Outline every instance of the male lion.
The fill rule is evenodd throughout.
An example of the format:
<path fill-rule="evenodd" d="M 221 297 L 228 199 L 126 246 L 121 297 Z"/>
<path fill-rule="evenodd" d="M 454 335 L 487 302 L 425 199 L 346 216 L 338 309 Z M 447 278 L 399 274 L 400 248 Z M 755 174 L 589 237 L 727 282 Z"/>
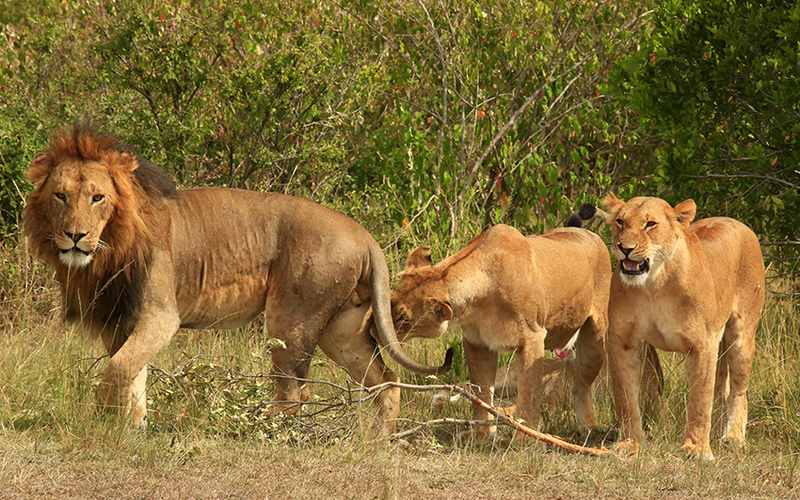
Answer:
<path fill-rule="evenodd" d="M 611 267 L 607 249 L 599 236 L 581 228 L 561 228 L 544 235 L 526 237 L 510 226 L 497 225 L 477 236 L 463 250 L 433 266 L 430 247 L 421 247 L 410 253 L 406 268 L 392 294 L 392 313 L 398 335 L 402 339 L 418 337 L 434 338 L 442 334 L 451 322 L 459 324 L 463 331 L 463 344 L 471 382 L 479 386 L 481 399 L 492 404 L 499 351 L 516 351 L 519 369 L 518 415 L 535 429 L 539 422 L 544 349 L 566 348 L 573 340 L 577 348 L 577 367 L 572 393 L 578 425 L 583 429 L 598 428 L 591 395 L 592 385 L 603 364 L 608 295 Z M 496 428 L 483 426 L 473 431 L 477 440 L 484 440 L 494 433 Z M 475 420 L 489 419 L 487 411 L 475 405 L 473 411 Z"/>
<path fill-rule="evenodd" d="M 638 403 L 639 343 L 645 341 L 658 349 L 685 353 L 689 392 L 686 425 L 682 448 L 689 456 L 712 460 L 713 456 L 709 443 L 713 393 L 719 407 L 723 406 L 729 380 L 728 418 L 723 431 L 722 440 L 744 445 L 747 416 L 746 394 L 755 346 L 755 335 L 764 300 L 765 288 L 765 271 L 758 238 L 743 224 L 730 218 L 716 217 L 692 222 L 696 211 L 695 202 L 687 200 L 673 207 L 659 198 L 639 197 L 624 202 L 610 194 L 603 200 L 609 210 L 599 214 L 611 227 L 611 253 L 620 261 L 611 280 L 607 348 L 621 435 L 618 450 L 626 454 L 636 455 L 644 437 Z"/>
<path fill-rule="evenodd" d="M 145 426 L 147 364 L 170 340 L 179 327 L 227 329 L 245 325 L 263 311 L 269 335 L 282 340 L 286 347 L 272 347 L 273 372 L 278 376 L 274 408 L 292 412 L 309 397 L 309 390 L 297 380 L 306 378 L 316 345 L 366 387 L 399 379 L 387 369 L 365 324 L 372 305 L 380 340 L 403 366 L 428 374 L 448 369 L 449 360 L 439 369 L 419 365 L 405 355 L 399 346 L 391 323 L 388 267 L 381 249 L 369 233 L 352 219 L 307 200 L 276 194 L 205 187 L 178 192 L 159 168 L 134 153 L 115 136 L 82 123 L 69 130 L 54 134 L 49 150 L 37 156 L 29 168 L 29 178 L 36 184 L 25 209 L 26 231 L 36 252 L 54 268 L 63 292 L 67 320 L 77 320 L 101 337 L 111 359 L 97 393 L 100 405 L 127 410 L 135 426 Z M 393 388 L 381 394 L 379 416 L 391 420 L 399 414 L 399 389 Z M 388 422 L 385 430 L 391 433 L 394 423 Z"/>

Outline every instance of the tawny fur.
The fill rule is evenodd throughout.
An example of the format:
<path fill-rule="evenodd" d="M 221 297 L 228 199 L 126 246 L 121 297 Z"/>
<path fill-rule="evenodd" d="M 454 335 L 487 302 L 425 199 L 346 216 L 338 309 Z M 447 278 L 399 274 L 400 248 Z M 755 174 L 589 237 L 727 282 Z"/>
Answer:
<path fill-rule="evenodd" d="M 278 377 L 275 410 L 297 411 L 297 403 L 307 400 L 309 390 L 294 378 L 306 378 L 316 345 L 366 387 L 399 380 L 382 361 L 367 325 L 371 307 L 380 339 L 401 364 L 430 374 L 442 370 L 417 364 L 398 349 L 390 315 L 389 276 L 383 252 L 369 233 L 350 218 L 309 201 L 284 195 L 214 188 L 177 191 L 160 169 L 131 151 L 119 138 L 86 125 L 79 125 L 54 135 L 49 150 L 36 157 L 29 169 L 29 178 L 36 184 L 25 209 L 25 229 L 35 252 L 54 268 L 64 296 L 67 320 L 78 321 L 102 338 L 111 358 L 98 392 L 99 404 L 128 412 L 135 426 L 146 424 L 146 380 L 148 363 L 180 327 L 226 329 L 244 325 L 265 311 L 268 334 L 283 341 L 286 347 L 272 348 L 273 371 Z M 389 421 L 384 429 L 391 433 L 399 408 L 399 388 L 381 393 L 380 417 Z"/>
<path fill-rule="evenodd" d="M 636 455 L 644 439 L 638 402 L 639 345 L 642 340 L 660 349 L 685 353 L 689 389 L 686 426 L 681 448 L 691 457 L 713 459 L 710 441 L 713 399 L 720 408 L 727 406 L 727 419 L 722 430 L 722 440 L 744 445 L 747 416 L 746 395 L 755 345 L 755 335 L 764 301 L 765 279 L 763 260 L 757 236 L 743 224 L 730 218 L 714 217 L 693 222 L 696 204 L 690 199 L 673 207 L 661 199 L 642 197 L 623 202 L 610 194 L 605 200 L 608 210 L 605 219 L 611 227 L 613 256 L 622 261 L 627 258 L 627 274 L 618 264 L 611 282 L 607 347 L 621 434 L 618 450 L 627 455 Z M 729 382 L 731 391 L 726 400 L 725 389 Z"/>
<path fill-rule="evenodd" d="M 572 393 L 578 424 L 583 429 L 598 428 L 591 395 L 592 385 L 603 363 L 608 294 L 611 267 L 607 249 L 598 235 L 582 229 L 570 228 L 558 229 L 542 236 L 524 236 L 510 226 L 498 225 L 477 236 L 463 250 L 435 265 L 430 265 L 430 249 L 426 247 L 415 250 L 409 257 L 406 269 L 392 294 L 392 313 L 400 339 L 418 337 L 433 338 L 442 334 L 452 321 L 461 326 L 464 338 L 463 344 L 471 382 L 480 386 L 480 398 L 492 405 L 499 351 L 515 351 L 520 367 L 520 381 L 517 416 L 535 429 L 538 424 L 545 349 L 563 348 L 579 329 L 580 334 L 577 340 L 577 367 Z M 476 404 L 473 408 L 475 420 L 489 419 L 489 413 Z M 495 429 L 482 427 L 475 430 L 476 439 L 486 439 Z"/>

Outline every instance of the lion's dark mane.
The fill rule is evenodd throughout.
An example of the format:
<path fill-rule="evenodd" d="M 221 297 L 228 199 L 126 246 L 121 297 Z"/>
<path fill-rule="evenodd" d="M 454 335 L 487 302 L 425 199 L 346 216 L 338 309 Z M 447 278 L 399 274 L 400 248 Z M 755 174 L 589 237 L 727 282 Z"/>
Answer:
<path fill-rule="evenodd" d="M 158 166 L 142 157 L 132 148 L 113 134 L 101 131 L 91 123 L 77 123 L 71 128 L 54 134 L 49 149 L 35 158 L 27 174 L 36 186 L 27 203 L 24 214 L 25 230 L 30 239 L 33 250 L 54 268 L 63 293 L 67 321 L 80 321 L 96 333 L 114 334 L 114 343 L 121 345 L 139 320 L 156 238 L 164 237 L 166 229 L 163 214 L 165 200 L 178 197 L 179 193 L 170 179 Z M 62 263 L 50 236 L 53 230 L 45 213 L 47 199 L 41 195 L 48 178 L 58 164 L 69 158 L 82 162 L 97 161 L 107 166 L 119 194 L 115 213 L 104 230 L 101 238 L 109 248 L 99 251 L 89 265 L 81 269 L 71 269 Z M 129 163 L 125 166 L 120 164 L 123 160 L 129 162 L 132 157 L 137 165 L 131 173 Z"/>

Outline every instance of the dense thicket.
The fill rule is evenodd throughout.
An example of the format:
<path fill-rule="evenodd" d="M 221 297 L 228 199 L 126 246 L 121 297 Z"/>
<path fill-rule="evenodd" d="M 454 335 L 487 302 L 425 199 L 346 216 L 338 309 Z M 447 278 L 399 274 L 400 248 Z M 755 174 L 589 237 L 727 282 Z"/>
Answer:
<path fill-rule="evenodd" d="M 646 140 L 635 146 L 643 154 L 652 155 L 652 173 L 644 189 L 672 191 L 665 198 L 674 202 L 687 197 L 702 201 L 701 215 L 729 215 L 745 221 L 760 235 L 773 262 L 796 262 L 800 240 L 800 104 L 800 2 L 732 2 L 725 0 L 700 0 L 690 3 L 674 1 L 663 3 L 651 18 L 652 36 L 647 37 L 640 48 L 618 64 L 611 79 L 617 105 L 637 113 L 639 131 Z"/>
<path fill-rule="evenodd" d="M 355 216 L 384 242 L 437 239 L 446 245 L 478 232 L 486 224 L 506 222 L 531 232 L 558 225 L 572 209 L 613 189 L 618 195 L 654 194 L 672 201 L 694 196 L 703 215 L 724 214 L 744 219 L 767 241 L 785 241 L 772 252 L 795 257 L 798 221 L 797 118 L 800 86 L 797 82 L 797 52 L 800 41 L 800 11 L 795 3 L 777 2 L 758 5 L 717 0 L 660 2 L 653 12 L 635 1 L 595 2 L 568 0 L 520 3 L 500 0 L 488 4 L 462 1 L 387 2 L 303 0 L 290 3 L 274 0 L 138 0 L 129 2 L 44 0 L 32 3 L 17 2 L 0 9 L 0 205 L 5 233 L 13 232 L 28 185 L 22 173 L 53 130 L 85 116 L 99 120 L 167 169 L 181 186 L 212 184 L 280 191 L 311 198 Z"/>

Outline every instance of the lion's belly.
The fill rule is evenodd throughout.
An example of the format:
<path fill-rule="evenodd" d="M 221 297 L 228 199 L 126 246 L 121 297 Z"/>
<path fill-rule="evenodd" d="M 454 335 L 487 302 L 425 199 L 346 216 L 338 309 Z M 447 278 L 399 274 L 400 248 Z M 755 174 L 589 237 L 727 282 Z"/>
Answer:
<path fill-rule="evenodd" d="M 182 328 L 204 328 L 227 329 L 242 327 L 250 322 L 264 310 L 266 298 L 266 283 L 260 284 L 250 280 L 245 280 L 211 290 L 206 290 L 196 294 L 178 292 L 178 306 Z"/>

